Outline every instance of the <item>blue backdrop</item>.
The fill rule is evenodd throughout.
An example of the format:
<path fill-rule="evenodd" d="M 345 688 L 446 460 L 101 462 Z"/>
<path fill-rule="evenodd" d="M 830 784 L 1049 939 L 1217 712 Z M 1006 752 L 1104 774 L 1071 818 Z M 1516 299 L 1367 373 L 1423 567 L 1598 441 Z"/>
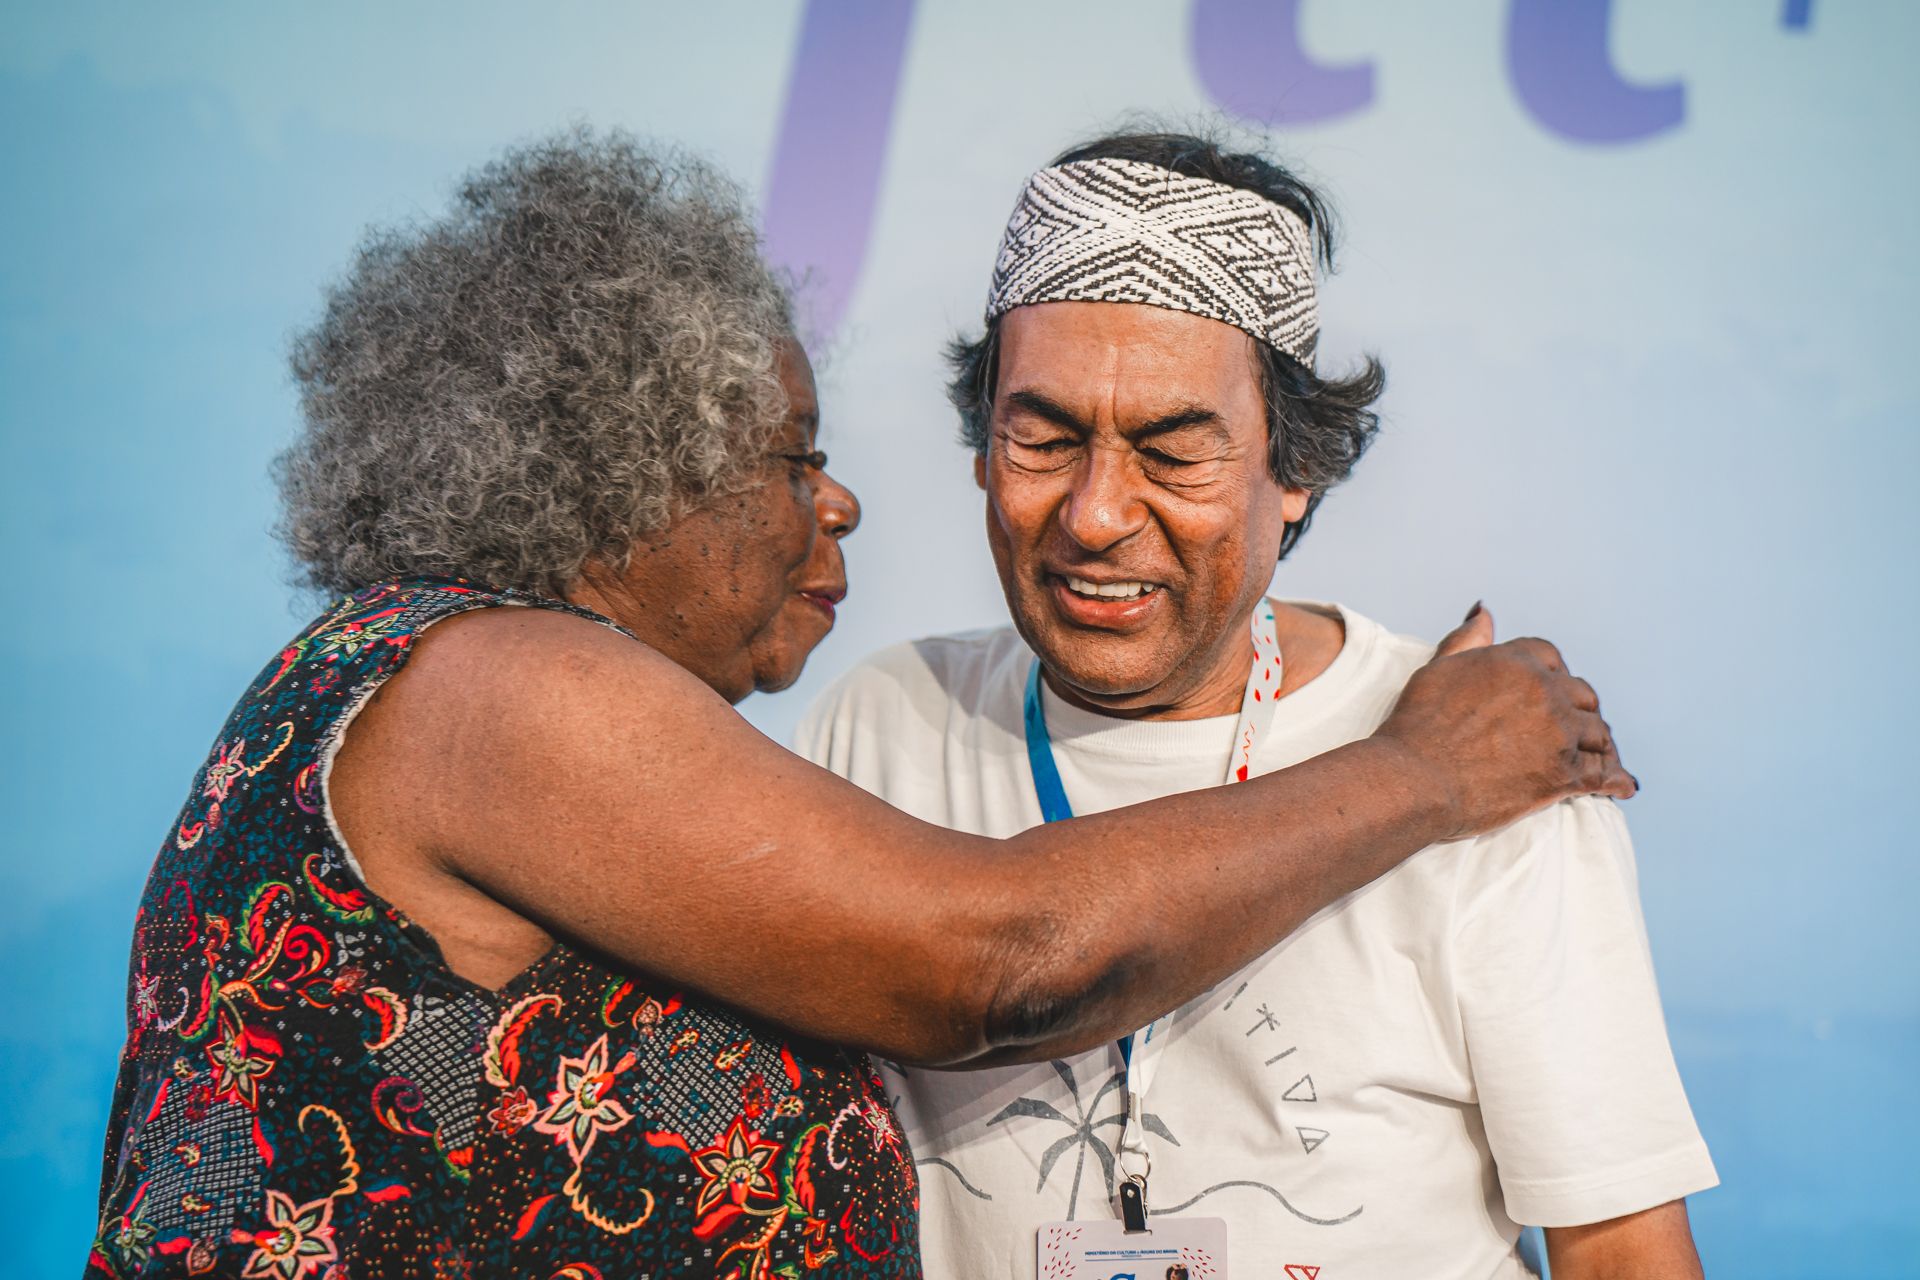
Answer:
<path fill-rule="evenodd" d="M 778 736 L 820 684 L 879 643 L 1001 618 L 966 460 L 939 392 L 941 339 L 976 320 L 999 226 L 1026 169 L 1132 108 L 1258 127 L 1332 190 L 1346 218 L 1346 258 L 1324 301 L 1328 359 L 1376 349 L 1393 376 L 1382 440 L 1277 578 L 1283 593 L 1345 600 L 1400 629 L 1436 634 L 1484 595 L 1507 633 L 1549 631 L 1602 689 L 1647 792 L 1632 804 L 1647 912 L 1680 1063 L 1726 1184 L 1693 1203 L 1706 1262 L 1721 1276 L 1920 1275 L 1919 942 L 1911 807 L 1920 615 L 1916 323 L 1920 6 L 1897 0 L 1476 0 L 1449 5 L 1321 0 L 774 4 L 14 6 L 0 42 L 0 501 L 14 621 L 0 630 L 5 722 L 0 883 L 0 1169 L 9 1275 L 72 1274 L 90 1236 L 132 909 L 150 859 L 233 696 L 309 609 L 286 586 L 265 470 L 296 421 L 283 352 L 365 223 L 437 208 L 453 176 L 504 142 L 578 120 L 625 126 L 705 151 L 756 191 L 774 253 L 811 273 L 808 297 L 837 472 L 864 496 L 869 523 L 850 545 L 854 593 L 798 691 L 742 708 Z"/>

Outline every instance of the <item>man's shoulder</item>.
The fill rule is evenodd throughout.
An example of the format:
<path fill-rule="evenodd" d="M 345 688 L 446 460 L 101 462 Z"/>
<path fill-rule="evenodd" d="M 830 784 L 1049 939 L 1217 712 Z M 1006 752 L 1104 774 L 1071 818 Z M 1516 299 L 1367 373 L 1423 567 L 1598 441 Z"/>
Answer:
<path fill-rule="evenodd" d="M 955 715 L 979 715 L 1030 658 L 1028 649 L 1011 626 L 1003 626 L 899 642 L 874 652 L 834 680 L 810 705 L 799 731 L 797 744 L 802 751 L 813 755 L 810 745 L 827 736 L 844 736 L 850 732 L 912 733 L 914 726 L 945 727 Z"/>
<path fill-rule="evenodd" d="M 1623 811 L 1614 801 L 1604 796 L 1580 796 L 1559 802 L 1476 839 L 1480 859 L 1492 867 L 1514 866 L 1538 850 L 1572 852 L 1611 859 L 1631 857 L 1631 843 Z M 1421 638 L 1396 633 L 1349 608 L 1339 606 L 1351 637 L 1360 637 L 1364 652 L 1361 679 L 1371 689 L 1396 697 L 1413 675 L 1433 658 L 1438 646 Z"/>
<path fill-rule="evenodd" d="M 1484 835 L 1427 849 L 1406 864 L 1409 874 L 1440 877 L 1452 884 L 1458 907 L 1469 912 L 1480 898 L 1513 890 L 1520 883 L 1531 883 L 1536 891 L 1549 892 L 1564 884 L 1575 866 L 1604 871 L 1631 886 L 1634 878 L 1632 842 L 1621 809 L 1610 799 L 1589 796 L 1565 800 Z M 1297 712 L 1311 718 L 1322 713 L 1341 726 L 1340 736 L 1359 736 L 1386 718 L 1410 678 L 1435 655 L 1435 643 L 1394 631 L 1347 606 L 1294 601 L 1295 606 L 1337 611 L 1347 631 L 1341 654 L 1322 676 L 1295 695 Z"/>
<path fill-rule="evenodd" d="M 1424 849 L 1400 868 L 1435 905 L 1448 905 L 1434 919 L 1451 933 L 1471 929 L 1480 946 L 1505 955 L 1536 933 L 1516 928 L 1516 920 L 1544 921 L 1564 918 L 1567 912 L 1611 914 L 1639 925 L 1639 887 L 1635 851 L 1624 813 L 1607 797 L 1582 796 L 1565 799 L 1489 833 Z"/>
<path fill-rule="evenodd" d="M 1270 760 L 1288 763 L 1368 735 L 1387 717 L 1411 676 L 1432 657 L 1434 646 L 1424 640 L 1397 634 L 1348 606 L 1314 601 L 1276 601 L 1277 605 L 1338 619 L 1343 631 L 1339 647 L 1330 661 L 1282 701 L 1282 729 L 1275 741 L 1279 754 Z"/>
<path fill-rule="evenodd" d="M 1419 668 L 1431 660 L 1436 651 L 1436 644 L 1420 638 L 1398 633 L 1356 610 L 1344 605 L 1328 606 L 1337 610 L 1347 633 L 1343 652 L 1353 651 L 1360 661 L 1362 677 L 1368 684 L 1398 692 Z"/>
<path fill-rule="evenodd" d="M 1567 798 L 1476 839 L 1473 861 L 1478 864 L 1478 881 L 1491 882 L 1514 875 L 1555 875 L 1556 864 L 1569 860 L 1589 860 L 1632 868 L 1633 848 L 1624 813 L 1615 801 L 1605 796 L 1585 795 Z"/>
<path fill-rule="evenodd" d="M 983 686 L 1012 659 L 1027 653 L 1024 643 L 1010 625 L 921 638 L 889 645 L 864 658 L 835 680 L 813 705 L 818 706 L 888 697 L 932 687 L 952 698 L 956 691 Z"/>

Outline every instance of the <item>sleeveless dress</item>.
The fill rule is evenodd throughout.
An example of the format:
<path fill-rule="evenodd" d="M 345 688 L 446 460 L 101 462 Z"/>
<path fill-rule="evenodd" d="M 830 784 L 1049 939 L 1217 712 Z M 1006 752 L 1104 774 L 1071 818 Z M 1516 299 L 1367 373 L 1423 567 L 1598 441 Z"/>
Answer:
<path fill-rule="evenodd" d="M 233 710 L 152 870 L 137 916 L 128 987 L 128 1029 L 106 1145 L 101 1212 L 88 1278 L 216 1275 L 254 1280 L 620 1280 L 627 1277 L 919 1277 L 916 1181 L 902 1132 L 863 1054 L 790 1036 L 563 943 L 496 992 L 450 972 L 431 937 L 367 888 L 329 817 L 324 779 L 348 723 L 430 624 L 470 609 L 511 606 L 564 610 L 612 627 L 606 619 L 555 601 L 438 578 L 384 583 L 340 601 L 270 662 Z M 804 921 L 742 921 L 743 929 L 776 933 Z"/>

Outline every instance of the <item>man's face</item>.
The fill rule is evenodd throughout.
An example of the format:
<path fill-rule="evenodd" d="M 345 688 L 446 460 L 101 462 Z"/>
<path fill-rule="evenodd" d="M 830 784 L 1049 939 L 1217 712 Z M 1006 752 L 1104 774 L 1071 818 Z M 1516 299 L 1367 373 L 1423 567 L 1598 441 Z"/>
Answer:
<path fill-rule="evenodd" d="M 988 450 L 975 471 L 987 495 L 987 534 L 1017 628 L 1067 694 L 1112 712 L 1176 708 L 1225 675 L 1236 700 L 1245 671 L 1223 672 L 1241 656 L 1245 621 L 1270 581 L 1285 524 L 1305 513 L 1307 491 L 1282 489 L 1267 472 L 1267 428 L 1251 338 L 1232 326 L 1184 313 L 1138 304 L 1059 302 L 1018 307 L 1000 320 L 998 372 Z"/>

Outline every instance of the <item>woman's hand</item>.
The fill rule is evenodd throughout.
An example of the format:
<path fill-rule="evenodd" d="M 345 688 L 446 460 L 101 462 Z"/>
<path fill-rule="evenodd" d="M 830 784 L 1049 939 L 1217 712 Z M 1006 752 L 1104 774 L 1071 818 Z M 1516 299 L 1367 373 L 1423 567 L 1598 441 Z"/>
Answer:
<path fill-rule="evenodd" d="M 1373 736 L 1397 746 L 1430 772 L 1445 801 L 1450 837 L 1464 837 L 1499 828 L 1526 814 L 1574 795 L 1599 794 L 1627 800 L 1637 792 L 1637 781 L 1626 772 L 1592 686 L 1569 672 L 1558 650 L 1546 640 L 1527 638 L 1494 645 L 1492 617 L 1478 604 L 1463 623 L 1441 643 L 1435 658 L 1411 679 L 1391 716 Z"/>

